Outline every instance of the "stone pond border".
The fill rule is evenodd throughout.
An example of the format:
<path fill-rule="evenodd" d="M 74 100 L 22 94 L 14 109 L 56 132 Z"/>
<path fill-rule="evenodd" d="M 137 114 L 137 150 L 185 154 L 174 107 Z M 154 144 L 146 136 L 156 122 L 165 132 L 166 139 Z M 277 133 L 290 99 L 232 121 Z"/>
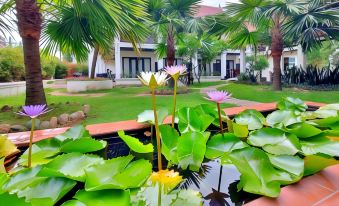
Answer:
<path fill-rule="evenodd" d="M 339 202 L 339 164 L 327 168 L 317 174 L 304 178 L 299 182 L 282 188 L 280 196 L 276 198 L 261 197 L 245 205 L 246 206 L 337 206 Z M 120 130 L 131 131 L 149 127 L 147 125 L 139 123 L 135 120 L 129 120 L 117 122 L 96 124 L 86 126 L 92 136 L 96 136 L 114 133 Z M 247 109 L 254 109 L 263 112 L 268 112 L 276 109 L 276 103 L 262 103 L 262 104 L 240 107 L 225 108 L 224 110 L 228 116 L 233 116 Z M 66 131 L 69 128 L 59 128 L 35 131 L 34 138 L 34 142 L 53 137 Z M 8 134 L 9 139 L 14 142 L 18 146 L 28 146 L 29 132 L 21 132 L 19 133 L 14 133 Z M 324 103 L 306 102 L 307 106 L 316 108 L 325 105 Z M 171 118 L 167 117 L 164 123 L 170 123 Z"/>

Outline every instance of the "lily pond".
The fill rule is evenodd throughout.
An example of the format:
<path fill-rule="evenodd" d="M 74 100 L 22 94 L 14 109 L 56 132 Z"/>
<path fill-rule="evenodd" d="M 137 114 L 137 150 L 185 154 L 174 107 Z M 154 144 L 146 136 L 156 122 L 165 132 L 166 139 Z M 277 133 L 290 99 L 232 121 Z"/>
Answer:
<path fill-rule="evenodd" d="M 130 132 L 120 131 L 116 134 L 92 138 L 84 126 L 80 125 L 72 128 L 63 134 L 33 143 L 31 156 L 26 148 L 17 149 L 5 136 L 1 136 L 0 146 L 1 161 L 6 163 L 0 171 L 0 205 L 31 205 L 38 206 L 61 205 L 65 206 L 86 205 L 92 206 L 113 205 L 117 206 L 138 205 L 161 206 L 174 205 L 240 205 L 262 196 L 279 197 L 281 187 L 297 182 L 305 176 L 311 175 L 330 165 L 338 164 L 339 150 L 339 104 L 331 104 L 312 111 L 299 99 L 287 98 L 277 103 L 277 110 L 264 115 L 256 110 L 246 110 L 231 118 L 224 113 L 219 108 L 204 104 L 194 107 L 182 108 L 176 112 L 175 125 L 162 124 L 168 112 L 160 109 L 152 116 L 152 110 L 144 112 L 138 116 L 138 121 L 151 125 L 147 129 Z M 27 166 L 31 158 L 31 167 Z"/>

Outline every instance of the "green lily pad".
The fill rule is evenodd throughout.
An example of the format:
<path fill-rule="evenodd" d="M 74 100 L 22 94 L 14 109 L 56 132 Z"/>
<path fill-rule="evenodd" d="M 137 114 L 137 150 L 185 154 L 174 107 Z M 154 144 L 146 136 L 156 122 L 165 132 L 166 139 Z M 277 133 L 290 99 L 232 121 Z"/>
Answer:
<path fill-rule="evenodd" d="M 248 130 L 254 130 L 262 128 L 266 121 L 264 116 L 259 112 L 255 110 L 246 110 L 242 112 L 235 116 L 235 122 L 240 125 L 246 125 L 248 126 Z"/>
<path fill-rule="evenodd" d="M 334 117 L 338 117 L 338 110 L 328 110 L 321 109 L 317 110 L 313 112 L 316 117 L 319 118 L 325 118 Z"/>
<path fill-rule="evenodd" d="M 334 158 L 323 155 L 309 155 L 304 158 L 305 166 L 304 176 L 306 176 L 314 174 L 329 166 L 339 164 L 339 160 L 334 159 Z"/>
<path fill-rule="evenodd" d="M 280 110 L 294 110 L 302 112 L 306 111 L 308 107 L 301 99 L 297 98 L 288 97 L 278 102 L 277 107 Z"/>
<path fill-rule="evenodd" d="M 214 118 L 212 124 L 218 127 L 220 127 L 219 116 L 217 107 L 209 104 L 201 104 L 197 106 L 194 109 L 197 113 L 201 115 L 203 114 L 208 115 Z M 227 119 L 227 117 L 224 111 L 225 110 L 221 110 L 221 117 L 223 121 Z"/>
<path fill-rule="evenodd" d="M 179 118 L 178 127 L 180 132 L 182 133 L 191 132 L 189 131 L 203 132 L 209 127 L 214 120 L 214 118 L 209 115 L 205 114 L 200 114 L 192 108 L 184 107 L 178 111 L 178 120 Z"/>
<path fill-rule="evenodd" d="M 332 156 L 336 156 L 339 157 L 339 141 L 332 141 L 325 136 L 323 135 L 318 135 L 318 136 L 305 139 L 304 139 L 301 141 L 300 142 L 302 147 L 301 148 L 304 154 L 307 155 L 312 155 L 320 153 Z"/>
<path fill-rule="evenodd" d="M 84 137 L 82 138 L 73 140 L 71 139 L 67 139 L 63 141 L 61 146 L 60 150 L 65 153 L 73 153 L 71 152 L 86 153 L 93 152 L 101 150 L 105 148 L 107 144 L 107 142 L 102 140 L 96 140 L 90 137 Z"/>
<path fill-rule="evenodd" d="M 44 166 L 42 170 L 39 173 L 40 176 L 55 177 L 64 177 L 75 180 L 79 181 L 84 182 L 86 178 L 85 169 L 86 169 L 93 165 L 103 163 L 104 160 L 102 158 L 95 155 L 84 154 L 78 153 L 68 153 L 70 154 L 66 154 L 60 155 L 50 162 Z"/>
<path fill-rule="evenodd" d="M 232 123 L 232 127 L 234 135 L 240 138 L 247 138 L 249 133 L 248 126 L 246 125 L 241 125 L 234 122 Z"/>
<path fill-rule="evenodd" d="M 60 153 L 60 144 L 61 144 L 60 140 L 53 138 L 49 138 L 51 139 L 47 139 L 37 142 L 32 145 L 32 166 L 41 165 L 45 164 L 49 162 L 59 153 Z M 27 166 L 28 164 L 28 148 L 21 156 L 18 161 L 19 164 L 23 166 Z"/>
<path fill-rule="evenodd" d="M 150 143 L 146 145 L 145 145 L 136 138 L 133 137 L 128 135 L 125 135 L 124 131 L 119 131 L 118 134 L 121 139 L 125 142 L 132 151 L 139 153 L 152 153 L 154 151 L 153 147 L 154 146 Z"/>
<path fill-rule="evenodd" d="M 243 189 L 244 191 L 256 194 L 259 194 L 271 197 L 275 197 L 279 196 L 280 190 L 280 185 L 290 182 L 294 180 L 289 173 L 274 168 L 265 152 L 259 149 L 251 147 L 247 147 L 242 149 L 236 150 L 228 155 L 233 164 L 235 165 L 241 174 L 240 178 L 240 182 L 238 184 L 238 189 Z"/>
<path fill-rule="evenodd" d="M 8 182 L 5 183 L 3 187 L 3 190 L 11 193 L 15 193 L 24 188 L 35 182 L 38 182 L 43 180 L 46 178 L 37 176 L 37 175 L 41 170 L 42 167 L 40 166 L 36 166 L 36 167 L 25 169 L 17 173 L 12 176 L 11 177 Z"/>
<path fill-rule="evenodd" d="M 4 184 L 9 180 L 9 175 L 6 173 L 0 173 L 0 194 L 4 193 L 5 191 L 3 188 Z"/>
<path fill-rule="evenodd" d="M 294 134 L 299 138 L 306 138 L 318 135 L 323 131 L 309 124 L 302 122 L 304 123 L 298 123 L 291 125 L 288 128 L 287 126 L 287 131 L 290 133 Z"/>
<path fill-rule="evenodd" d="M 138 117 L 137 121 L 140 123 L 145 123 L 153 125 L 155 125 L 154 115 L 154 111 L 152 110 L 145 110 L 145 111 L 139 114 Z M 168 115 L 168 110 L 165 108 L 161 108 L 157 110 L 158 124 L 161 125 L 162 125 L 164 120 Z"/>
<path fill-rule="evenodd" d="M 118 206 L 126 206 L 130 205 L 130 192 L 127 190 L 106 190 L 94 191 L 90 192 L 83 190 L 79 190 L 74 197 L 77 200 L 71 200 L 66 202 L 61 206 L 103 206 L 107 205 L 107 206 L 111 205 Z"/>
<path fill-rule="evenodd" d="M 179 137 L 178 131 L 168 125 L 161 125 L 159 128 L 161 136 L 162 144 L 161 150 L 166 159 L 172 163 L 176 164 L 178 163 L 177 154 L 177 145 Z"/>
<path fill-rule="evenodd" d="M 272 165 L 277 168 L 283 170 L 296 176 L 300 178 L 299 179 L 302 177 L 304 170 L 304 160 L 297 156 L 285 155 L 275 155 L 267 154 Z"/>
<path fill-rule="evenodd" d="M 206 141 L 207 141 L 202 132 L 187 132 L 182 135 L 178 140 L 177 149 L 177 153 L 179 162 L 179 166 L 184 169 L 187 169 L 189 166 L 189 169 L 194 171 L 198 171 L 203 161 L 206 149 Z"/>
<path fill-rule="evenodd" d="M 335 110 L 339 111 L 339 103 L 334 103 L 336 104 L 328 104 L 319 108 L 319 110 Z"/>
<path fill-rule="evenodd" d="M 249 135 L 248 142 L 251 145 L 261 147 L 266 151 L 272 154 L 281 155 L 293 155 L 297 153 L 300 149 L 300 146 L 298 138 L 294 135 L 292 134 L 288 134 L 281 130 L 276 128 L 262 128 L 262 129 L 254 131 Z"/>
<path fill-rule="evenodd" d="M 242 141 L 232 133 L 227 133 L 223 134 L 218 134 L 213 136 L 207 143 L 206 154 L 205 153 L 206 158 L 211 159 L 213 159 L 218 158 L 222 156 L 226 153 L 230 153 L 234 150 L 239 149 L 246 147 L 247 147 L 247 144 Z"/>
<path fill-rule="evenodd" d="M 19 191 L 18 193 L 18 197 L 20 198 L 24 197 L 26 201 L 26 202 L 30 202 L 32 206 L 40 206 L 42 205 L 47 206 L 51 206 L 53 205 L 72 189 L 76 184 L 76 182 L 72 180 L 64 178 L 58 177 L 50 177 L 42 181 L 35 184 L 30 185 L 24 189 Z"/>
<path fill-rule="evenodd" d="M 110 160 L 106 160 L 103 164 L 97 165 L 86 169 L 86 174 L 87 178 L 85 183 L 85 187 L 86 191 L 94 191 L 108 189 L 120 189 L 135 188 L 139 187 L 143 185 L 150 175 L 152 171 L 152 166 L 150 162 L 142 159 L 132 162 L 133 156 L 129 155 L 129 156 L 115 158 Z"/>
<path fill-rule="evenodd" d="M 0 158 L 2 157 L 6 157 L 19 151 L 15 145 L 16 144 L 14 144 L 8 139 L 6 135 L 1 135 L 0 133 Z"/>
<path fill-rule="evenodd" d="M 4 194 L 0 194 L 0 201 L 2 205 L 15 206 L 31 206 L 31 204 L 27 203 L 24 198 L 19 198 L 16 194 L 2 193 Z"/>
<path fill-rule="evenodd" d="M 272 127 L 282 128 L 300 122 L 302 122 L 302 118 L 293 111 L 289 110 L 277 110 L 279 111 L 275 111 L 268 115 L 266 119 L 268 125 Z"/>
<path fill-rule="evenodd" d="M 170 191 L 172 192 L 166 194 L 161 190 L 159 189 L 159 185 L 158 184 L 154 186 L 142 187 L 138 193 L 132 205 L 144 205 L 151 206 L 155 205 L 168 206 L 201 206 L 202 204 L 202 198 L 200 193 L 196 191 L 192 190 L 178 190 Z M 160 195 L 158 191 L 161 191 Z M 161 203 L 158 201 L 161 200 Z"/>
<path fill-rule="evenodd" d="M 63 141 L 67 139 L 73 139 L 73 140 L 85 137 L 90 138 L 91 136 L 88 130 L 82 125 L 78 125 L 69 129 L 64 133 L 56 136 L 55 138 L 61 141 Z"/>

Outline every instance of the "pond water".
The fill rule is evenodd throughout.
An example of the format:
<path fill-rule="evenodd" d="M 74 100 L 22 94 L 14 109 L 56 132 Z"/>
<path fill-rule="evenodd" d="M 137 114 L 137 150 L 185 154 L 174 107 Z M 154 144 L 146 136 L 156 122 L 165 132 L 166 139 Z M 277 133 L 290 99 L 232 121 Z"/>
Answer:
<path fill-rule="evenodd" d="M 230 165 L 220 166 L 218 160 L 213 160 L 204 162 L 199 172 L 192 172 L 188 170 L 184 171 L 176 168 L 171 169 L 177 170 L 186 180 L 178 187 L 184 189 L 190 188 L 198 191 L 203 195 L 204 206 L 240 206 L 261 196 L 248 193 L 241 191 L 237 192 L 237 184 L 240 178 L 240 174 L 234 165 Z M 130 151 L 128 147 L 116 134 L 112 135 L 108 135 L 95 138 L 106 140 L 109 143 L 106 151 L 107 158 L 111 158 L 128 155 Z M 139 138 L 145 144 L 151 142 L 151 138 L 144 135 L 146 130 L 135 131 L 126 134 Z M 156 154 L 154 154 L 153 165 L 157 165 Z M 152 155 L 146 156 L 143 157 L 151 160 Z M 166 164 L 164 161 L 165 157 L 163 160 L 164 165 Z"/>
<path fill-rule="evenodd" d="M 184 171 L 180 171 L 181 175 L 185 176 L 185 181 L 179 187 L 183 189 L 189 188 L 195 190 L 200 191 L 203 197 L 204 205 L 221 206 L 239 206 L 259 197 L 259 196 L 248 193 L 241 191 L 237 192 L 237 185 L 239 181 L 240 174 L 234 165 L 227 165 L 221 166 L 218 160 L 214 160 L 207 162 L 203 163 L 202 167 L 199 172 Z"/>

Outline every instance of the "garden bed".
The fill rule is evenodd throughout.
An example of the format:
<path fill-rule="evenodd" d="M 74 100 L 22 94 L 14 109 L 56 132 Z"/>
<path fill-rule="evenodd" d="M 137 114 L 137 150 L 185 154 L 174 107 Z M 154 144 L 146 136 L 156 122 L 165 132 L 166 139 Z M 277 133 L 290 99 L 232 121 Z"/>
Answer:
<path fill-rule="evenodd" d="M 100 90 L 107 89 L 111 89 L 113 88 L 113 84 L 112 80 L 108 79 L 93 79 L 95 80 L 87 79 L 74 79 L 70 80 L 67 80 L 67 91 L 71 93 L 75 93 L 82 92 Z"/>

